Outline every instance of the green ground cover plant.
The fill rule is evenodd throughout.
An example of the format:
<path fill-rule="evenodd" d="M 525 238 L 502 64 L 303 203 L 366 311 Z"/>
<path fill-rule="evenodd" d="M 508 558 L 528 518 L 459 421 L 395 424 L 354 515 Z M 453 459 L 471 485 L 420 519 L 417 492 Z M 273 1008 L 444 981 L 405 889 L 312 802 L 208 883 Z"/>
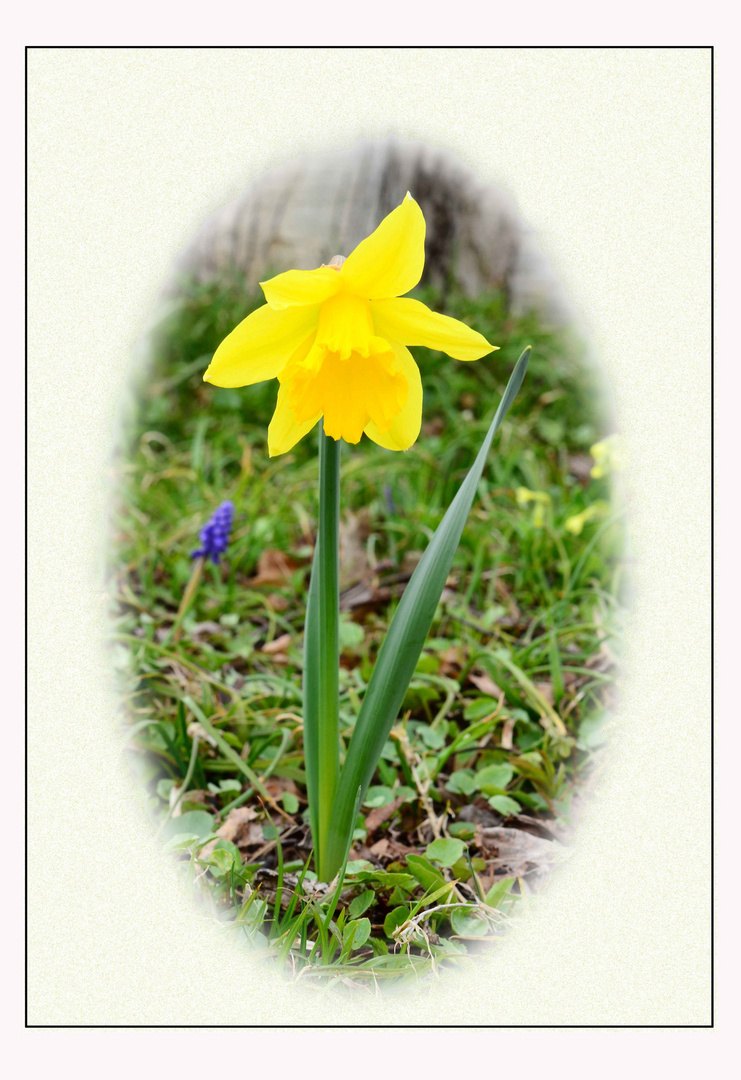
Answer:
<path fill-rule="evenodd" d="M 217 345 L 258 303 L 235 283 L 187 286 L 151 339 L 151 361 L 133 379 L 114 468 L 109 574 L 113 659 L 121 680 L 126 745 L 161 835 L 203 901 L 238 937 L 302 980 L 372 985 L 403 982 L 471 959 L 499 934 L 545 868 L 545 854 L 568 830 L 582 783 L 592 768 L 612 701 L 627 585 L 622 516 L 607 469 L 597 469 L 590 448 L 610 432 L 603 384 L 569 335 L 546 331 L 534 316 L 513 318 L 502 294 L 471 299 L 420 288 L 413 294 L 428 305 L 474 326 L 501 349 L 471 365 L 415 347 L 424 385 L 424 425 L 419 441 L 404 454 L 387 451 L 366 439 L 341 456 L 340 735 L 344 753 L 380 646 L 410 575 L 476 456 L 513 367 L 526 345 L 533 347 L 528 374 L 489 454 L 431 632 L 356 819 L 348 870 L 331 884 L 316 880 L 306 795 L 302 705 L 303 626 L 318 512 L 316 432 L 299 442 L 290 453 L 269 460 L 264 432 L 275 405 L 275 382 L 232 390 L 203 385 L 202 376 Z M 200 529 L 226 499 L 235 506 L 228 552 L 217 566 L 207 562 L 187 608 L 182 609 Z"/>

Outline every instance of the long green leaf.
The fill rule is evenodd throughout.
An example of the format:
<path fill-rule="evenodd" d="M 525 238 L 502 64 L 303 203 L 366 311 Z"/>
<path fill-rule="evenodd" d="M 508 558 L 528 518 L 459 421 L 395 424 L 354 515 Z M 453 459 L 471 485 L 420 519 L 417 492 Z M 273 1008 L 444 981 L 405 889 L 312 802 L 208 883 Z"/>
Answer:
<path fill-rule="evenodd" d="M 307 601 L 304 642 L 303 701 L 304 745 L 310 815 L 317 870 L 321 879 L 324 866 L 325 838 L 329 829 L 339 770 L 339 557 L 338 553 L 340 442 L 326 436 L 321 425 L 319 438 L 320 502 L 318 534 Z"/>
<path fill-rule="evenodd" d="M 340 776 L 333 812 L 327 851 L 324 855 L 326 873 L 330 878 L 341 865 L 348 833 L 354 823 L 352 816 L 358 792 L 364 795 L 374 772 L 385 742 L 398 713 L 431 625 L 469 513 L 493 438 L 519 390 L 527 368 L 530 352 L 529 346 L 519 358 L 483 444 L 470 470 L 432 538 L 403 594 L 380 652 L 366 691 Z"/>

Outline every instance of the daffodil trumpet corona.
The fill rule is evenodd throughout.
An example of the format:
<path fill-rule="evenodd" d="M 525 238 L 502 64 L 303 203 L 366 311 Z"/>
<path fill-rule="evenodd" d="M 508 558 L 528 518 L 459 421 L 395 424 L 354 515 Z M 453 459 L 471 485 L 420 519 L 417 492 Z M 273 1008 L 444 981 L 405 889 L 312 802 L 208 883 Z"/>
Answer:
<path fill-rule="evenodd" d="M 203 378 L 216 386 L 237 387 L 277 378 L 279 385 L 276 408 L 267 432 L 270 457 L 286 453 L 320 422 L 320 506 L 317 539 L 308 595 L 304 642 L 303 723 L 308 799 L 317 875 L 329 882 L 347 861 L 357 813 L 409 683 L 433 619 L 492 440 L 524 377 L 530 349 L 520 357 L 477 459 L 438 528 L 403 595 L 371 676 L 344 760 L 340 762 L 339 697 L 339 569 L 338 550 L 341 441 L 356 445 L 364 434 L 387 450 L 406 451 L 421 433 L 423 384 L 409 345 L 439 350 L 460 361 L 475 361 L 497 348 L 464 322 L 433 311 L 415 299 L 403 296 L 419 283 L 424 265 L 425 221 L 419 206 L 410 194 L 349 255 L 312 270 L 290 270 L 260 284 L 267 302 L 238 325 L 218 347 Z"/>

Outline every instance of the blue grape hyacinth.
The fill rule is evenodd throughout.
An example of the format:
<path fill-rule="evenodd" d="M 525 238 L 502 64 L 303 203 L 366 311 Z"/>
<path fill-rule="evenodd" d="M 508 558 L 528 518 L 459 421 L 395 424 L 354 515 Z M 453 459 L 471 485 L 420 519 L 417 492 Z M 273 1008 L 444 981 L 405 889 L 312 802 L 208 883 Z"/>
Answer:
<path fill-rule="evenodd" d="M 200 530 L 199 537 L 202 546 L 192 552 L 191 558 L 210 557 L 214 563 L 218 563 L 221 555 L 226 551 L 233 522 L 234 508 L 232 501 L 224 501 L 216 510 L 206 525 Z"/>

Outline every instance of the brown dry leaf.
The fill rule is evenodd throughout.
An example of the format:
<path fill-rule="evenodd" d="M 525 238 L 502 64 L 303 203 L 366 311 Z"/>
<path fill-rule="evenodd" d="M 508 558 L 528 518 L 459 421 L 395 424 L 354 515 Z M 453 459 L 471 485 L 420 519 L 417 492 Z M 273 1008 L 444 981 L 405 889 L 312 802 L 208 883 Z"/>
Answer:
<path fill-rule="evenodd" d="M 207 791 L 196 789 L 186 791 L 182 798 L 181 804 L 182 806 L 182 802 L 187 802 L 204 804 L 209 800 L 210 793 Z"/>
<path fill-rule="evenodd" d="M 584 666 L 600 673 L 607 673 L 617 662 L 604 641 L 598 652 L 587 658 Z"/>
<path fill-rule="evenodd" d="M 473 803 L 468 804 L 462 807 L 458 815 L 458 820 L 473 823 L 477 828 L 482 827 L 495 826 L 502 820 L 502 816 L 492 810 L 483 798 L 479 798 Z"/>
<path fill-rule="evenodd" d="M 414 571 L 419 563 L 424 553 L 420 551 L 409 551 L 404 554 L 400 568 L 400 572 L 411 575 Z"/>
<path fill-rule="evenodd" d="M 471 672 L 468 676 L 468 680 L 472 683 L 483 693 L 496 698 L 503 697 L 503 692 L 491 678 L 487 673 L 478 674 Z"/>
<path fill-rule="evenodd" d="M 359 608 L 387 603 L 391 598 L 391 589 L 384 587 L 379 587 L 372 580 L 369 584 L 359 583 L 342 592 L 340 596 L 340 611 L 352 611 Z"/>
<path fill-rule="evenodd" d="M 506 603 L 512 598 L 512 591 L 502 576 L 507 572 L 507 568 L 499 567 L 495 575 L 495 591 L 502 601 Z"/>
<path fill-rule="evenodd" d="M 438 655 L 441 662 L 441 674 L 446 675 L 452 674 L 458 669 L 462 667 L 465 662 L 466 652 L 462 645 L 454 645 L 440 651 Z"/>
<path fill-rule="evenodd" d="M 370 533 L 370 514 L 366 507 L 357 514 L 347 513 L 339 527 L 340 588 L 343 590 L 356 583 L 365 580 L 371 572 L 371 567 L 367 557 L 366 542 Z"/>
<path fill-rule="evenodd" d="M 389 841 L 387 837 L 383 837 L 375 843 L 369 848 L 370 853 L 376 857 L 386 855 L 389 847 Z"/>
<path fill-rule="evenodd" d="M 289 581 L 292 573 L 297 569 L 299 564 L 280 550 L 272 549 L 266 549 L 259 557 L 256 575 L 247 581 L 249 585 L 282 585 Z"/>
<path fill-rule="evenodd" d="M 581 453 L 568 455 L 568 465 L 569 471 L 579 482 L 582 486 L 586 486 L 590 481 L 591 468 L 593 467 L 593 459 L 589 454 Z"/>
<path fill-rule="evenodd" d="M 264 783 L 267 790 L 272 797 L 277 800 L 283 792 L 287 792 L 297 795 L 299 794 L 299 790 L 296 784 L 291 778 L 279 776 L 273 776 L 266 780 Z"/>
<path fill-rule="evenodd" d="M 266 867 L 260 867 L 255 874 L 254 883 L 260 890 L 260 896 L 270 905 L 275 904 L 278 894 L 278 883 L 281 876 L 276 870 Z M 282 877 L 281 898 L 281 908 L 288 908 L 298 881 L 298 875 L 294 873 L 284 873 Z M 306 895 L 306 889 L 303 894 Z"/>
<path fill-rule="evenodd" d="M 233 843 L 239 848 L 253 846 L 263 843 L 264 839 L 261 825 L 256 822 L 257 812 L 251 807 L 237 807 L 230 811 L 226 819 L 220 827 L 216 830 L 217 836 Z M 213 840 L 202 848 L 201 855 L 207 857 L 215 848 L 217 841 Z"/>
<path fill-rule="evenodd" d="M 546 680 L 533 683 L 535 687 L 549 705 L 554 706 L 555 702 L 553 687 L 551 680 Z"/>
<path fill-rule="evenodd" d="M 497 877 L 492 874 L 489 875 L 485 874 L 477 874 L 477 876 L 483 895 L 487 894 L 496 882 L 501 881 L 504 875 L 501 875 Z"/>
<path fill-rule="evenodd" d="M 538 875 L 546 874 L 562 850 L 561 845 L 534 835 L 527 831 L 501 826 L 489 826 L 480 829 L 480 844 L 490 870 L 500 870 L 515 876 L 521 876 L 535 871 Z"/>
<path fill-rule="evenodd" d="M 369 848 L 365 845 L 357 842 L 351 849 L 349 856 L 349 861 L 358 860 L 373 861 L 373 855 Z M 311 847 L 310 843 L 307 847 Z"/>
<path fill-rule="evenodd" d="M 404 797 L 401 796 L 382 806 L 371 809 L 365 819 L 365 826 L 370 836 L 384 822 L 388 820 L 397 811 L 404 801 Z"/>
<path fill-rule="evenodd" d="M 398 859 L 402 856 L 413 853 L 418 854 L 422 853 L 419 848 L 406 846 L 393 838 L 389 838 L 386 853 L 392 860 Z"/>
<path fill-rule="evenodd" d="M 423 433 L 426 437 L 439 435 L 445 430 L 445 420 L 442 416 L 437 416 L 424 423 L 423 428 Z"/>
<path fill-rule="evenodd" d="M 171 660 L 169 666 L 178 684 L 190 694 L 198 696 L 200 692 L 200 688 L 195 679 L 193 673 L 181 666 L 177 661 Z"/>
<path fill-rule="evenodd" d="M 259 650 L 263 653 L 277 657 L 277 654 L 284 654 L 291 641 L 291 635 L 287 633 L 267 643 Z"/>
<path fill-rule="evenodd" d="M 500 575 L 510 572 L 510 568 L 504 567 L 499 567 L 495 583 L 495 588 L 496 592 L 503 604 L 507 607 L 508 615 L 511 620 L 519 620 L 521 612 L 511 591 Z M 504 622 L 504 620 L 499 621 Z"/>
<path fill-rule="evenodd" d="M 205 621 L 194 624 L 190 632 L 190 637 L 194 638 L 209 634 L 218 634 L 223 635 L 225 632 L 224 627 L 218 623 L 213 621 Z"/>
<path fill-rule="evenodd" d="M 406 584 L 411 576 L 411 572 L 391 574 L 381 578 L 381 572 L 392 568 L 393 564 L 387 559 L 376 564 L 365 580 L 349 587 L 340 593 L 340 611 L 350 611 L 360 608 L 385 604 L 391 599 L 392 595 L 400 596 Z"/>
<path fill-rule="evenodd" d="M 559 840 L 566 835 L 566 829 L 562 829 L 559 833 L 560 826 L 556 819 L 551 820 L 536 818 L 520 812 L 517 816 L 517 821 L 518 827 L 535 835 L 542 837 L 547 840 Z"/>

